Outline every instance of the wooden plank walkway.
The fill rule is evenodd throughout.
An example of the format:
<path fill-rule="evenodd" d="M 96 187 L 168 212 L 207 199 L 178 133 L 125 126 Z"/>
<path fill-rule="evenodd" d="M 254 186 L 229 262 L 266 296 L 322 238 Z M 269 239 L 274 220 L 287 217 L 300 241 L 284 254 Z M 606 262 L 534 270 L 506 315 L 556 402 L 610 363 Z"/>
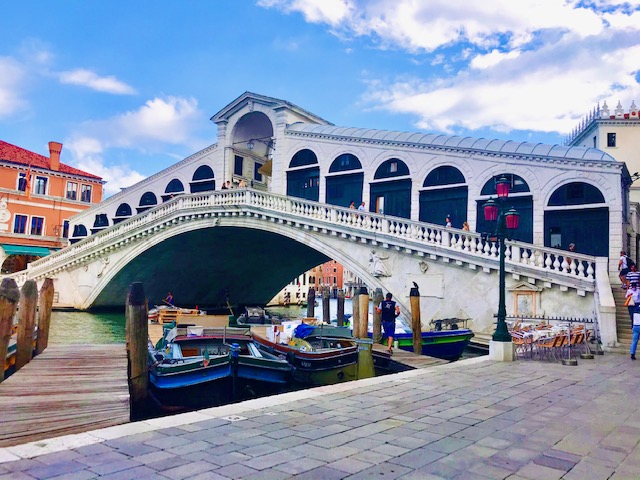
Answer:
<path fill-rule="evenodd" d="M 432 366 L 450 363 L 449 361 L 433 357 L 422 355 L 415 355 L 414 353 L 399 349 L 394 349 L 393 354 L 391 358 L 391 362 L 401 364 L 397 366 L 390 365 L 390 371 L 400 371 L 410 369 L 418 369 L 427 368 Z M 384 345 L 378 344 L 373 344 L 373 350 L 380 352 L 386 352 L 388 348 Z"/>
<path fill-rule="evenodd" d="M 49 345 L 45 351 L 16 373 L 0 384 L 0 448 L 58 436 L 88 431 L 129 422 L 129 395 L 127 377 L 127 358 L 124 344 L 108 345 Z"/>

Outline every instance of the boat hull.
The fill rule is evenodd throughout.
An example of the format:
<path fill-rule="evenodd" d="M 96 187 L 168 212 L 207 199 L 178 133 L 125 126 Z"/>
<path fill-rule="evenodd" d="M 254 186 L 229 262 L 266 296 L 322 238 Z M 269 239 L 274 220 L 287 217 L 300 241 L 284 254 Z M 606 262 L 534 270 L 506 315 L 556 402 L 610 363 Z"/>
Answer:
<path fill-rule="evenodd" d="M 461 330 L 422 332 L 422 349 L 421 354 L 437 358 L 453 361 L 458 360 L 471 339 L 474 335 L 472 331 L 467 329 L 461 329 Z M 398 345 L 400 349 L 413 352 L 413 338 L 411 333 L 396 333 L 393 339 L 398 341 Z"/>

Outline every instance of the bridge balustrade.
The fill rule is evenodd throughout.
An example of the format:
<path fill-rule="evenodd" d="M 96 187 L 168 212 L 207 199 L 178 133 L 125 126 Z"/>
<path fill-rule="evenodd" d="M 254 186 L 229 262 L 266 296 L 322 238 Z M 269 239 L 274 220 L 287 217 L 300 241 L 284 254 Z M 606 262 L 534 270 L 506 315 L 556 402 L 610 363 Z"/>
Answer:
<path fill-rule="evenodd" d="M 49 256 L 30 264 L 27 271 L 14 275 L 17 281 L 42 276 L 84 261 L 89 257 L 100 257 L 100 250 L 118 248 L 170 225 L 208 215 L 222 216 L 234 213 L 264 213 L 281 220 L 297 219 L 302 223 L 309 221 L 324 223 L 327 229 L 341 229 L 345 235 L 359 235 L 373 239 L 387 238 L 400 247 L 435 254 L 449 251 L 469 263 L 490 260 L 492 268 L 497 268 L 499 251 L 497 242 L 478 233 L 432 224 L 320 203 L 246 188 L 183 195 L 119 223 Z M 515 241 L 507 241 L 506 256 L 507 269 L 516 272 L 520 266 L 526 269 L 524 274 L 551 281 L 551 277 L 578 281 L 581 288 L 593 291 L 595 287 L 595 257 L 571 253 L 571 259 L 566 258 L 569 252 Z"/>

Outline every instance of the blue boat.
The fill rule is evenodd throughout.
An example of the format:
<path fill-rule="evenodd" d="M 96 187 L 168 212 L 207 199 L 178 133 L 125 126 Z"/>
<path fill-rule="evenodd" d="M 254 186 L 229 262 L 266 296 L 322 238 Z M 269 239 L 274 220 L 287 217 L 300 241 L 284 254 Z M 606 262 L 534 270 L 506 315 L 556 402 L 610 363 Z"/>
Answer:
<path fill-rule="evenodd" d="M 207 328 L 192 326 L 177 326 L 165 326 L 163 338 L 154 346 L 149 343 L 149 360 L 150 394 L 162 408 L 192 408 L 218 405 L 267 393 L 275 393 L 291 380 L 292 368 L 287 361 L 259 350 L 253 341 L 247 329 L 221 328 Z"/>

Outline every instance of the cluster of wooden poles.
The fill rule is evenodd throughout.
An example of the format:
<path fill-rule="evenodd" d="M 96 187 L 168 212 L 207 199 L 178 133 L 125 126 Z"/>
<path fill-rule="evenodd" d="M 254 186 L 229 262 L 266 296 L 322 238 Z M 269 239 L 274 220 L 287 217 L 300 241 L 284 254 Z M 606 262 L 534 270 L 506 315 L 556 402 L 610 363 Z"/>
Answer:
<path fill-rule="evenodd" d="M 363 286 L 355 292 L 352 298 L 352 330 L 354 338 L 368 338 L 368 328 L 370 295 L 367 287 Z M 414 286 L 410 291 L 411 319 L 413 350 L 418 356 L 422 350 L 422 332 L 420 312 L 420 298 L 418 286 Z M 379 343 L 382 339 L 381 313 L 377 312 L 375 308 L 384 300 L 382 289 L 376 288 L 373 292 L 373 315 L 372 338 L 374 343 Z M 330 287 L 320 287 L 323 310 L 323 322 L 329 324 L 330 320 Z M 345 322 L 344 313 L 345 294 L 343 289 L 339 289 L 337 296 L 337 326 L 344 326 Z M 316 292 L 312 286 L 307 293 L 307 317 L 314 317 Z"/>
<path fill-rule="evenodd" d="M 54 294 L 54 288 L 52 279 L 46 278 L 38 294 L 37 283 L 33 280 L 27 280 L 20 290 L 14 279 L 4 278 L 0 285 L 0 366 L 0 383 L 5 379 L 5 363 L 7 356 L 9 343 L 13 333 L 14 317 L 18 314 L 17 333 L 17 341 L 15 359 L 15 372 L 27 364 L 33 357 L 35 340 L 35 354 L 37 355 L 43 352 L 48 344 L 49 330 Z"/>

